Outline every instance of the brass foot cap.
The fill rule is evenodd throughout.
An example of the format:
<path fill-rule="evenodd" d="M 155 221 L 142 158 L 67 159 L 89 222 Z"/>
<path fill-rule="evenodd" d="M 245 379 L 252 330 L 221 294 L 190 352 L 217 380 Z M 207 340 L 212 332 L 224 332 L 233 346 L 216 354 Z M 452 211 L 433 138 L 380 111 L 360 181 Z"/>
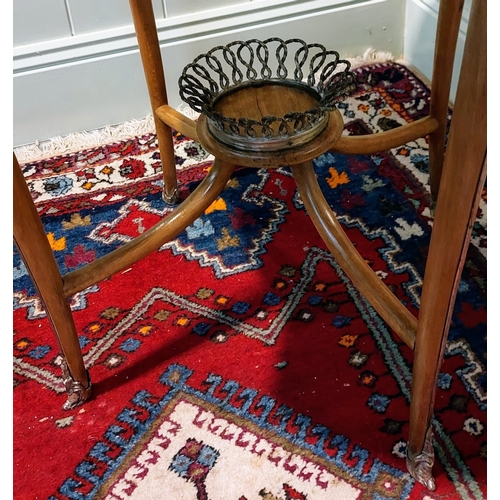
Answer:
<path fill-rule="evenodd" d="M 178 188 L 176 188 L 169 193 L 164 189 L 162 193 L 162 198 L 164 202 L 168 205 L 176 205 L 179 201 L 179 193 Z"/>
<path fill-rule="evenodd" d="M 408 444 L 406 462 L 408 471 L 415 480 L 431 491 L 435 490 L 436 486 L 432 471 L 434 460 L 433 435 L 432 426 L 429 426 L 422 451 L 418 454 L 410 452 L 410 448 Z"/>

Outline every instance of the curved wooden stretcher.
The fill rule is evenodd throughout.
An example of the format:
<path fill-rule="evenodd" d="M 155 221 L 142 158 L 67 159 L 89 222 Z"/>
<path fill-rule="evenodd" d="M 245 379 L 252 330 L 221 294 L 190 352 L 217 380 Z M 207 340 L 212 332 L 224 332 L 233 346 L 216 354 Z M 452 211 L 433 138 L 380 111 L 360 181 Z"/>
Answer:
<path fill-rule="evenodd" d="M 23 175 L 14 155 L 14 239 L 47 311 L 64 357 L 63 378 L 67 391 L 66 409 L 74 408 L 89 398 L 91 390 L 90 377 L 85 367 L 68 301 L 69 297 L 129 266 L 174 238 L 205 211 L 223 190 L 235 167 L 274 168 L 285 165 L 290 167 L 302 199 L 311 219 L 328 248 L 354 284 L 393 330 L 414 352 L 413 374 L 407 466 L 412 476 L 432 491 L 435 487 L 432 471 L 434 456 L 432 441 L 432 421 L 435 389 L 442 360 L 458 285 L 486 173 L 486 0 L 475 0 L 471 11 L 461 73 L 445 156 L 445 136 L 453 61 L 463 2 L 448 0 L 441 1 L 435 50 L 430 115 L 414 122 L 386 132 L 354 137 L 342 135 L 343 125 L 340 113 L 336 110 L 330 112 L 327 126 L 317 137 L 297 147 L 278 151 L 242 151 L 218 142 L 209 132 L 204 114 L 195 123 L 168 105 L 162 62 L 151 1 L 130 0 L 138 40 L 155 121 L 164 174 L 164 201 L 174 204 L 179 200 L 173 152 L 172 129 L 202 144 L 215 158 L 212 168 L 196 190 L 161 221 L 133 241 L 81 268 L 61 276 Z M 352 244 L 324 198 L 314 173 L 312 160 L 327 151 L 343 154 L 370 154 L 397 147 L 425 136 L 429 137 L 430 159 L 430 186 L 435 215 L 424 279 L 419 318 L 414 317 L 377 276 Z"/>

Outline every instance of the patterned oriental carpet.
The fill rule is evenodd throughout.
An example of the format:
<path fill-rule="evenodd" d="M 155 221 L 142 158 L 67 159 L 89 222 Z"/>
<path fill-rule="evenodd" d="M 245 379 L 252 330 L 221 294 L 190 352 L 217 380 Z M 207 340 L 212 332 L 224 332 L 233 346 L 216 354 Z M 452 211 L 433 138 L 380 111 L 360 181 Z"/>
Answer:
<path fill-rule="evenodd" d="M 223 192 L 202 217 L 176 239 L 142 261 L 74 297 L 72 307 L 86 363 L 93 381 L 93 397 L 82 407 L 64 413 L 57 342 L 25 268 L 14 248 L 14 498 L 37 499 L 301 500 L 486 499 L 486 193 L 484 189 L 459 291 L 435 404 L 436 492 L 428 493 L 407 475 L 404 457 L 408 430 L 412 353 L 390 330 L 353 286 L 326 249 L 306 213 L 288 169 L 271 170 L 239 169 Z M 24 164 L 23 168 L 62 273 L 72 270 L 122 245 L 151 226 L 169 211 L 161 200 L 161 169 L 153 132 L 124 141 Z M 424 138 L 392 151 L 370 156 L 323 155 L 314 162 L 324 193 L 353 242 L 379 276 L 414 314 L 418 314 L 422 278 L 432 225 L 429 207 L 427 143 Z M 412 72 L 396 62 L 357 67 L 360 85 L 356 94 L 339 106 L 349 134 L 369 133 L 393 128 L 428 114 L 429 90 Z M 212 157 L 194 143 L 176 133 L 175 140 L 182 198 L 192 191 L 211 166 Z"/>

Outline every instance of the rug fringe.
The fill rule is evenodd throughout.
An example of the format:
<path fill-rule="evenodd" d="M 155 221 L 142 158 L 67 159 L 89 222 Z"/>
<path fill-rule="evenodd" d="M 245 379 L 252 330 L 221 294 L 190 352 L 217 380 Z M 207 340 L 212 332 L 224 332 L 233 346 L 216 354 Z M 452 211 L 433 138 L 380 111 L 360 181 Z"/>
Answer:
<path fill-rule="evenodd" d="M 395 62 L 394 56 L 391 52 L 379 51 L 375 49 L 370 47 L 364 53 L 364 54 L 355 58 L 346 58 L 351 64 L 353 69 L 354 68 L 367 64 L 378 63 L 384 63 Z"/>
<path fill-rule="evenodd" d="M 57 136 L 44 141 L 38 141 L 34 143 L 15 147 L 14 152 L 20 164 L 30 163 L 65 154 L 70 154 L 82 150 L 89 149 L 151 133 L 155 133 L 155 127 L 152 113 L 143 118 L 131 120 L 114 126 L 108 126 L 94 130 L 74 133 L 66 136 Z M 394 62 L 394 57 L 390 52 L 378 51 L 370 47 L 360 56 L 353 58 L 346 58 L 354 68 L 368 64 Z M 189 118 L 195 119 L 200 115 L 183 103 L 176 109 Z"/>
<path fill-rule="evenodd" d="M 142 119 L 135 119 L 113 126 L 108 126 L 94 130 L 74 133 L 66 136 L 57 136 L 44 141 L 37 141 L 34 143 L 13 148 L 20 164 L 38 161 L 52 157 L 74 153 L 81 150 L 88 149 L 118 142 L 146 134 L 155 132 L 155 127 L 152 114 L 150 114 Z"/>

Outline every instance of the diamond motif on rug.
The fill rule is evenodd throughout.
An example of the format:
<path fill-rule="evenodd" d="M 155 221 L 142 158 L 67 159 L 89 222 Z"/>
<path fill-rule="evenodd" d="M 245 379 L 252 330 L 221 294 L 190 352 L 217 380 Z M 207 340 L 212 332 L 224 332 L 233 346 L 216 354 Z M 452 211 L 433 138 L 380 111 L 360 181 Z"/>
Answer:
<path fill-rule="evenodd" d="M 171 365 L 160 378 L 168 392 L 158 397 L 141 390 L 117 417 L 114 423 L 60 488 L 58 499 L 76 498 L 83 493 L 108 500 L 148 500 L 152 498 L 171 498 L 201 500 L 214 499 L 223 500 L 267 498 L 295 498 L 322 500 L 403 499 L 414 483 L 408 474 L 370 457 L 368 452 L 351 443 L 343 436 L 332 436 L 324 426 L 314 425 L 310 418 L 283 407 L 276 407 L 276 400 L 212 374 L 206 380 L 210 390 L 200 390 L 190 384 L 192 371 L 181 365 Z M 223 401 L 214 394 L 223 387 L 232 387 L 230 396 Z M 308 434 L 318 435 L 313 443 L 305 438 Z"/>
<path fill-rule="evenodd" d="M 212 266 L 218 278 L 258 268 L 263 264 L 259 256 L 265 252 L 265 246 L 283 221 L 288 209 L 282 201 L 266 194 L 264 189 L 269 177 L 268 172 L 256 170 L 250 175 L 241 175 L 237 172 L 228 184 L 228 196 L 223 194 L 208 208 L 206 212 L 173 241 L 164 245 L 162 249 L 171 249 L 175 255 L 182 255 L 191 260 L 197 260 L 201 266 Z M 147 202 L 131 200 L 119 209 L 117 216 L 112 222 L 102 222 L 88 235 L 92 240 L 106 244 L 118 242 L 126 243 L 142 233 L 161 219 L 170 211 L 166 208 L 158 209 Z"/>

